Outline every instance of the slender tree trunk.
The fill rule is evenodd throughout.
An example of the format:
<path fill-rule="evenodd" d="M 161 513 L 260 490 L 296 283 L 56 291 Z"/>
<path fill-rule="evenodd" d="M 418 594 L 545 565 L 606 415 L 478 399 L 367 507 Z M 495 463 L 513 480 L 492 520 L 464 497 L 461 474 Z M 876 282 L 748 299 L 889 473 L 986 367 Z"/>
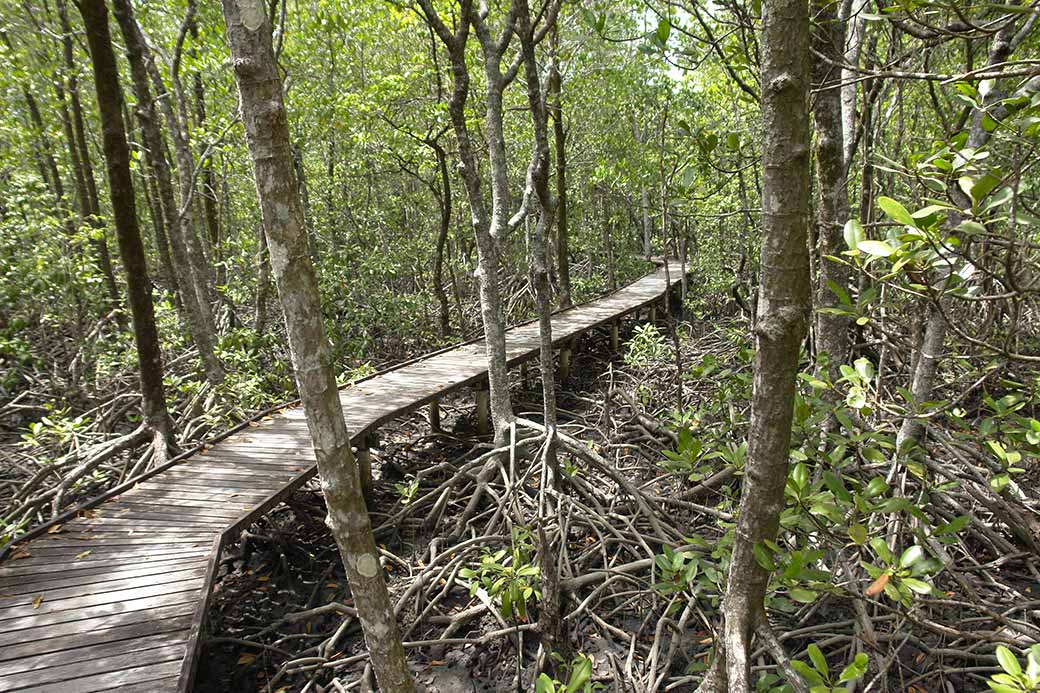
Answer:
<path fill-rule="evenodd" d="M 598 191 L 601 231 L 606 264 L 607 282 L 607 290 L 616 291 L 618 284 L 617 280 L 616 263 L 612 230 L 609 222 L 608 207 L 608 198 L 602 189 Z"/>
<path fill-rule="evenodd" d="M 563 480 L 557 457 L 557 417 L 551 316 L 552 310 L 549 287 L 547 233 L 552 223 L 554 204 L 549 188 L 550 149 L 548 139 L 548 115 L 542 96 L 529 8 L 527 0 L 516 0 L 518 7 L 517 29 L 520 39 L 526 79 L 528 102 L 535 138 L 535 149 L 528 175 L 538 203 L 538 218 L 532 228 L 529 224 L 528 245 L 530 257 L 530 282 L 534 291 L 538 313 L 540 345 L 539 352 L 543 405 L 543 417 L 546 434 L 545 455 L 551 483 L 558 492 L 562 489 Z M 546 653 L 558 652 L 565 647 L 560 610 L 559 577 L 559 556 L 554 552 L 543 528 L 539 528 L 538 539 L 539 561 L 543 571 L 543 597 L 538 621 Z M 566 224 L 558 227 L 561 238 L 566 236 Z M 558 176 L 563 176 L 562 161 L 558 157 Z M 557 72 L 555 77 L 558 100 L 559 76 Z M 558 109 L 553 122 L 559 124 Z M 559 138 L 557 154 L 561 152 Z M 554 78 L 550 72 L 550 83 Z"/>
<path fill-rule="evenodd" d="M 475 227 L 478 256 L 478 267 L 482 313 L 487 351 L 491 413 L 495 434 L 495 445 L 500 447 L 507 442 L 509 428 L 515 419 L 510 396 L 505 343 L 505 318 L 501 303 L 499 241 L 503 239 L 509 227 L 510 195 L 507 152 L 505 143 L 503 95 L 505 84 L 500 65 L 505 42 L 494 40 L 485 24 L 483 33 L 478 25 L 476 32 L 482 48 L 486 81 L 485 117 L 492 205 L 488 224 Z M 470 8 L 471 22 L 479 18 L 478 11 Z"/>
<path fill-rule="evenodd" d="M 485 70 L 488 80 L 486 99 L 489 156 L 492 185 L 492 209 L 490 215 L 484 200 L 474 146 L 468 129 L 465 105 L 467 100 L 470 80 L 466 58 L 466 45 L 474 12 L 471 0 L 462 0 L 456 29 L 454 34 L 443 24 L 429 0 L 419 0 L 425 16 L 447 49 L 452 66 L 454 84 L 449 110 L 458 146 L 460 169 L 470 206 L 478 259 L 477 275 L 487 356 L 492 420 L 495 430 L 495 442 L 499 448 L 507 442 L 509 428 L 514 419 L 509 389 L 505 344 L 505 325 L 499 281 L 499 259 L 495 240 L 508 229 L 509 180 L 507 175 L 502 117 L 502 97 L 503 79 L 500 69 L 501 53 L 496 53 L 495 42 L 489 36 L 481 42 L 485 50 Z"/>
<path fill-rule="evenodd" d="M 649 258 L 652 253 L 652 221 L 649 210 L 649 195 L 646 187 L 642 186 L 640 190 L 640 200 L 642 216 L 643 248 L 643 254 L 645 258 Z"/>
<path fill-rule="evenodd" d="M 414 690 L 360 486 L 358 471 L 336 386 L 328 340 L 324 328 L 316 275 L 311 261 L 309 243 L 293 167 L 292 153 L 282 85 L 271 40 L 271 29 L 262 0 L 222 0 L 249 153 L 252 159 L 265 234 L 269 243 L 271 264 L 280 296 L 300 395 L 304 406 L 328 510 L 328 523 L 339 547 L 378 683 L 386 693 L 406 693 Z"/>
<path fill-rule="evenodd" d="M 60 81 L 56 82 L 62 106 L 68 150 L 73 167 L 82 219 L 94 229 L 96 236 L 90 241 L 96 255 L 96 263 L 104 279 L 111 307 L 118 308 L 120 301 L 119 292 L 111 259 L 111 254 L 106 237 L 107 229 L 101 217 L 90 154 L 86 141 L 86 133 L 79 91 L 72 37 L 72 28 L 68 18 L 67 8 L 64 0 L 57 0 L 56 4 L 62 31 L 62 55 L 67 78 L 66 85 L 71 105 L 71 118 L 66 114 L 64 97 L 65 89 Z M 125 316 L 120 312 L 118 322 L 124 330 L 128 327 Z"/>
<path fill-rule="evenodd" d="M 750 642 L 755 629 L 766 625 L 763 601 L 770 573 L 755 559 L 754 548 L 776 537 L 788 473 L 792 415 L 800 349 L 810 317 L 810 286 L 807 240 L 810 188 L 808 97 L 810 84 L 809 7 L 804 0 L 766 0 L 763 4 L 762 36 L 763 192 L 760 298 L 755 332 L 756 348 L 748 460 L 723 608 L 724 628 L 716 663 L 700 687 L 702 691 L 745 693 L 754 689 L 750 676 Z"/>
<path fill-rule="evenodd" d="M 122 261 L 126 272 L 129 300 L 139 363 L 139 372 L 145 422 L 152 429 L 157 464 L 164 460 L 168 449 L 173 447 L 173 425 L 167 410 L 163 381 L 163 366 L 145 255 L 139 229 L 130 163 L 130 156 L 122 110 L 123 96 L 118 80 L 118 71 L 108 26 L 107 11 L 104 0 L 81 0 L 78 5 L 83 18 L 92 61 L 95 87 L 102 125 L 103 145 L 113 213 Z"/>
<path fill-rule="evenodd" d="M 257 269 L 257 276 L 254 321 L 253 328 L 257 335 L 262 335 L 266 326 L 268 293 L 270 289 L 270 269 L 269 254 L 266 234 L 261 227 L 258 234 Z"/>
<path fill-rule="evenodd" d="M 148 173 L 142 172 L 141 177 L 145 199 L 150 213 L 157 252 L 167 288 L 171 291 L 173 302 L 179 313 L 183 310 L 180 300 L 176 275 L 170 251 L 169 240 L 166 234 L 166 226 L 160 201 L 157 186 L 154 179 L 154 169 L 149 168 Z"/>
<path fill-rule="evenodd" d="M 569 260 L 569 240 L 565 134 L 562 111 L 562 83 L 559 67 L 559 48 L 558 27 L 554 26 L 550 34 L 550 40 L 552 55 L 550 66 L 548 89 L 550 100 L 550 113 L 553 123 L 556 171 L 556 184 L 557 204 L 555 213 L 556 223 L 556 257 L 560 291 L 559 302 L 561 307 L 565 308 L 572 305 L 572 301 Z"/>
<path fill-rule="evenodd" d="M 838 379 L 838 367 L 848 360 L 850 317 L 819 310 L 838 308 L 841 304 L 837 290 L 848 293 L 851 276 L 847 265 L 827 258 L 839 257 L 844 249 L 843 228 L 849 217 L 849 208 L 843 147 L 842 93 L 840 87 L 841 69 L 834 64 L 840 64 L 843 53 L 845 36 L 844 24 L 838 19 L 836 6 L 833 0 L 813 0 L 814 19 L 812 45 L 816 53 L 812 68 L 815 93 L 813 104 L 816 167 L 819 195 L 816 224 L 818 243 L 819 282 L 817 287 L 816 348 L 817 359 L 822 354 L 828 354 L 828 372 L 832 382 Z"/>
<path fill-rule="evenodd" d="M 433 149 L 436 156 L 440 181 L 440 191 L 438 198 L 440 205 L 440 221 L 436 243 L 433 271 L 433 289 L 438 302 L 438 316 L 439 336 L 443 340 L 451 333 L 449 304 L 447 294 L 444 289 L 444 280 L 443 276 L 445 249 L 450 229 L 452 210 L 452 192 L 446 152 L 436 139 L 430 138 L 425 143 Z"/>
<path fill-rule="evenodd" d="M 56 208 L 64 226 L 67 236 L 71 237 L 75 231 L 68 207 L 64 185 L 51 147 L 37 102 L 33 94 L 27 87 L 23 87 L 23 93 L 29 112 L 39 151 L 46 171 L 45 178 L 51 193 L 55 197 Z"/>
<path fill-rule="evenodd" d="M 911 390 L 913 398 L 913 409 L 917 411 L 923 403 L 933 399 L 935 378 L 942 355 L 947 327 L 946 318 L 953 306 L 952 297 L 944 292 L 945 287 L 938 286 L 938 296 L 930 300 L 924 334 L 911 377 Z M 991 133 L 984 126 L 983 115 L 989 113 L 999 122 L 1002 118 L 998 111 L 1005 108 L 999 104 L 1006 96 L 1002 89 L 994 87 L 983 98 L 983 109 L 975 109 L 971 115 L 971 123 L 966 146 L 976 151 L 988 143 Z M 1010 22 L 993 36 L 988 54 L 987 66 L 996 66 L 1008 60 L 1017 46 L 1015 42 L 1017 22 Z M 924 430 L 924 423 L 912 414 L 904 418 L 897 436 L 897 450 L 901 451 L 909 444 L 920 444 Z M 972 199 L 956 185 L 950 185 L 950 197 L 960 209 L 969 209 L 972 205 Z M 965 218 L 959 210 L 952 210 L 948 218 L 950 228 L 956 229 Z"/>
<path fill-rule="evenodd" d="M 535 149 L 528 175 L 538 203 L 538 217 L 529 234 L 528 244 L 530 259 L 530 282 L 535 295 L 539 320 L 541 381 L 542 385 L 544 423 L 547 433 L 547 456 L 553 485 L 559 490 L 562 482 L 557 464 L 555 448 L 556 418 L 555 379 L 552 328 L 552 310 L 549 291 L 546 236 L 552 221 L 555 203 L 549 189 L 550 150 L 548 140 L 548 115 L 543 101 L 527 0 L 515 0 L 518 5 L 518 33 L 520 37 L 527 87 L 528 102 L 535 138 Z"/>
<path fill-rule="evenodd" d="M 177 134 L 179 126 L 166 97 L 157 99 L 163 106 L 167 122 L 175 137 L 175 149 L 178 153 L 178 175 L 181 182 L 181 208 L 177 207 L 162 137 L 153 104 L 148 74 L 159 88 L 164 88 L 151 59 L 144 35 L 134 15 L 130 0 L 113 0 L 114 12 L 121 29 L 131 69 L 131 76 L 137 102 L 136 108 L 150 161 L 157 176 L 161 205 L 165 214 L 173 261 L 177 268 L 181 298 L 186 320 L 199 353 L 207 379 L 213 384 L 221 383 L 225 374 L 215 351 L 215 328 L 204 277 L 200 275 L 197 258 L 202 255 L 191 220 L 190 199 L 192 167 L 190 153 L 185 157 L 186 142 Z"/>
<path fill-rule="evenodd" d="M 41 162 L 44 178 L 55 200 L 55 211 L 60 219 L 68 252 L 76 253 L 75 233 L 76 228 L 66 195 L 64 184 L 35 98 L 28 87 L 23 87 L 23 94 L 30 113 L 30 117 Z M 83 299 L 81 283 L 68 276 L 72 294 L 78 307 L 77 325 L 82 329 L 83 317 Z"/>
<path fill-rule="evenodd" d="M 843 48 L 844 63 L 852 67 L 841 69 L 841 97 L 842 145 L 844 161 L 847 167 L 851 164 L 854 153 L 856 122 L 857 80 L 861 75 L 851 68 L 858 67 L 867 22 L 863 16 L 869 6 L 869 0 L 843 0 L 839 22 L 842 26 L 841 33 L 846 35 Z"/>
<path fill-rule="evenodd" d="M 208 159 L 202 162 L 199 178 L 199 194 L 202 200 L 203 214 L 207 231 L 207 240 L 210 248 L 211 264 L 216 284 L 223 285 L 226 281 L 226 274 L 221 259 L 221 233 L 217 208 L 216 185 L 211 161 Z M 202 127 L 207 118 L 204 86 L 200 70 L 195 70 L 192 74 L 192 83 L 194 102 L 195 126 L 197 130 Z M 194 0 L 191 0 L 193 10 L 189 26 L 189 31 L 193 44 L 198 43 L 198 23 L 194 10 Z M 205 142 L 199 142 L 199 157 L 205 154 Z M 193 56 L 195 49 L 193 45 L 191 49 Z"/>

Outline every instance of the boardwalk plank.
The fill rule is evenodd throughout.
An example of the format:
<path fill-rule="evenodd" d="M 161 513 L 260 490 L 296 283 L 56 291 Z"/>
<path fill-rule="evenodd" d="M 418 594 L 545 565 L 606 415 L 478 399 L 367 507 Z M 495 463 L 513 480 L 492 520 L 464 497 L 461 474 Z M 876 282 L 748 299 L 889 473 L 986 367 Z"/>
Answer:
<path fill-rule="evenodd" d="M 44 613 L 35 613 L 29 616 L 0 620 L 0 628 L 10 633 L 19 630 L 62 624 L 67 626 L 63 630 L 67 631 L 71 628 L 66 625 L 71 622 L 91 621 L 97 618 L 120 615 L 128 612 L 145 611 L 171 603 L 178 603 L 183 600 L 195 601 L 201 594 L 201 581 L 195 581 L 195 588 L 176 592 L 164 586 L 160 593 L 144 596 L 138 598 L 92 605 L 84 605 L 77 609 Z M 80 623 L 76 629 L 85 627 Z"/>
<path fill-rule="evenodd" d="M 0 619 L 7 618 L 10 611 L 23 607 L 43 613 L 42 607 L 46 604 L 55 604 L 71 598 L 82 598 L 100 596 L 107 592 L 125 591 L 133 589 L 189 581 L 201 580 L 205 577 L 206 565 L 176 570 L 172 570 L 157 574 L 132 576 L 64 586 L 49 586 L 39 583 L 26 585 L 27 590 L 21 594 L 0 598 Z M 40 599 L 39 608 L 34 604 Z"/>
<path fill-rule="evenodd" d="M 21 577 L 16 580 L 12 579 L 7 583 L 0 583 L 0 605 L 7 603 L 7 599 L 20 595 L 36 595 L 42 593 L 50 597 L 51 591 L 84 585 L 97 586 L 139 577 L 171 575 L 187 571 L 204 571 L 208 561 L 206 556 L 184 561 L 167 562 L 139 567 L 132 567 L 122 570 L 105 567 L 90 571 L 70 571 L 59 573 L 46 573 L 35 576 Z"/>
<path fill-rule="evenodd" d="M 183 549 L 165 551 L 161 554 L 132 552 L 125 555 L 106 553 L 93 553 L 80 559 L 73 557 L 56 558 L 52 556 L 37 555 L 0 567 L 0 578 L 21 578 L 27 575 L 54 573 L 59 574 L 71 571 L 104 568 L 108 569 L 126 567 L 126 558 L 134 556 L 137 565 L 153 562 L 157 563 L 173 560 L 182 560 L 209 555 L 211 546 L 204 547 L 190 547 Z"/>
<path fill-rule="evenodd" d="M 86 610 L 151 597 L 161 596 L 200 588 L 203 581 L 195 576 L 169 583 L 158 584 L 152 583 L 140 583 L 128 588 L 53 599 L 46 598 L 37 606 L 30 601 L 19 605 L 0 605 L 0 627 L 6 627 L 8 623 L 17 622 L 24 617 L 38 618 L 42 619 L 51 615 L 57 617 L 61 614 L 66 613 L 71 616 L 82 613 Z M 64 620 L 77 620 L 77 618 L 68 618 Z"/>
<path fill-rule="evenodd" d="M 116 654 L 126 654 L 140 652 L 144 658 L 148 658 L 147 650 L 174 645 L 186 646 L 190 630 L 186 627 L 174 631 L 134 638 L 122 641 L 95 643 L 73 649 L 0 662 L 0 688 L 4 683 L 4 678 L 16 673 L 34 672 L 92 660 Z"/>
<path fill-rule="evenodd" d="M 71 630 L 64 624 L 35 628 L 31 632 L 32 638 L 26 637 L 25 631 L 10 632 L 0 631 L 0 661 L 72 649 L 97 643 L 121 640 L 190 627 L 197 605 L 186 597 L 153 609 L 135 611 L 78 621 L 76 630 Z"/>
<path fill-rule="evenodd" d="M 88 693 L 116 689 L 122 691 L 130 684 L 142 684 L 168 679 L 179 673 L 181 659 L 183 659 L 183 647 L 181 656 L 157 663 L 129 668 L 125 668 L 89 676 L 82 676 L 38 686 L 32 683 L 25 685 L 15 684 L 19 687 L 6 689 L 13 692 L 31 687 L 34 693 L 68 693 L 72 691 L 79 693 Z M 145 690 L 158 691 L 159 689 L 152 687 Z M 128 660 L 132 663 L 135 655 L 131 655 Z"/>

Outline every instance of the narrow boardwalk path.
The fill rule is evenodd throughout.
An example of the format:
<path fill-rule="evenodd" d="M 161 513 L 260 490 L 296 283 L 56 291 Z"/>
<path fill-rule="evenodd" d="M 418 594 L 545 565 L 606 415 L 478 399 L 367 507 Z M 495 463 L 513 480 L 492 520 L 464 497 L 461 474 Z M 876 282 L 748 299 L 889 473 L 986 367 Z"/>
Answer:
<path fill-rule="evenodd" d="M 222 543 L 316 474 L 303 410 L 296 406 L 261 420 L 61 524 L 53 524 L 37 537 L 14 547 L 0 567 L 0 691 L 58 691 L 65 693 L 109 690 L 158 692 L 190 690 L 200 630 Z M 482 341 L 439 352 L 344 388 L 340 395 L 349 428 L 356 439 L 398 415 L 416 409 L 440 395 L 484 378 L 487 363 Z M 659 300 L 668 288 L 664 266 L 613 294 L 560 313 L 553 317 L 554 340 L 561 342 Z M 538 355 L 538 327 L 536 322 L 507 331 L 508 355 L 511 365 Z M 679 280 L 679 267 L 672 261 L 670 277 L 673 284 Z"/>

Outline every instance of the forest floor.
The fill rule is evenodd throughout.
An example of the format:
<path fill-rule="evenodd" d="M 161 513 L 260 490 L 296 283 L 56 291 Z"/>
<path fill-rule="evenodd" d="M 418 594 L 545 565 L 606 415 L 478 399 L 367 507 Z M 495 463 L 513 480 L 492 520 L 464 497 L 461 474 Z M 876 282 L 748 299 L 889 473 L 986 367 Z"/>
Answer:
<path fill-rule="evenodd" d="M 539 424 L 541 404 L 534 368 L 527 384 L 514 381 L 514 403 L 520 419 L 513 445 L 496 452 L 474 432 L 472 399 L 462 392 L 442 403 L 442 432 L 432 431 L 420 412 L 400 419 L 382 430 L 373 467 L 383 472 L 370 507 L 391 590 L 420 691 L 533 691 L 533 680 L 550 659 L 537 629 L 547 586 L 536 577 L 542 541 L 560 572 L 563 662 L 555 676 L 564 681 L 586 656 L 595 681 L 617 691 L 692 691 L 707 661 L 726 568 L 726 541 L 739 495 L 750 373 L 745 325 L 714 321 L 696 329 L 685 323 L 679 371 L 695 374 L 678 382 L 670 338 L 638 332 L 621 355 L 609 355 L 604 337 L 589 339 L 576 353 L 573 374 L 558 391 L 564 490 L 552 493 Z M 863 572 L 833 576 L 846 591 L 826 592 L 831 575 L 811 575 L 798 583 L 779 570 L 781 596 L 769 604 L 772 623 L 786 651 L 805 660 L 805 646 L 815 642 L 832 662 L 847 662 L 866 646 L 870 655 L 870 691 L 980 691 L 994 664 L 993 644 L 1035 637 L 1036 558 L 998 518 L 974 507 L 968 511 L 980 528 L 945 548 L 961 560 L 931 578 L 939 588 L 910 607 L 862 595 L 871 583 Z M 244 533 L 224 554 L 197 677 L 197 691 L 365 691 L 373 681 L 338 553 L 324 522 L 324 503 L 314 483 L 298 492 Z M 852 568 L 843 546 L 836 551 L 802 554 L 806 567 Z M 755 653 L 755 671 L 764 676 L 775 668 L 764 650 Z M 852 484 L 877 473 L 866 463 L 845 474 Z M 470 517 L 464 510 L 479 484 L 485 498 Z M 923 507 L 927 501 L 904 478 L 903 491 Z M 1018 481 L 1025 494 L 1035 498 L 1034 479 Z M 781 683 L 770 676 L 761 690 L 779 692 Z M 683 429 L 698 433 L 695 447 Z M 942 507 L 933 516 L 953 519 Z M 859 557 L 875 560 L 863 545 Z M 965 495 L 945 490 L 963 504 Z"/>

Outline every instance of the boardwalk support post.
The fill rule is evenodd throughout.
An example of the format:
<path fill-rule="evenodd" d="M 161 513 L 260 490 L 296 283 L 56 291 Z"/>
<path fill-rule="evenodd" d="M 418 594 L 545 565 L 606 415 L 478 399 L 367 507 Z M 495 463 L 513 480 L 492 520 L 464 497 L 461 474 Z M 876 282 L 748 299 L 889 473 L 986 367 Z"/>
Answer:
<path fill-rule="evenodd" d="M 611 323 L 610 346 L 612 354 L 616 354 L 619 350 L 619 320 L 615 320 Z"/>
<path fill-rule="evenodd" d="M 561 350 L 560 357 L 559 378 L 561 382 L 566 381 L 569 376 L 571 368 L 572 351 L 575 343 L 573 340 L 567 342 Z"/>
<path fill-rule="evenodd" d="M 373 485 L 370 444 L 371 446 L 371 434 L 365 432 L 358 440 L 356 458 L 362 492 L 366 499 L 370 497 L 372 493 Z"/>
<path fill-rule="evenodd" d="M 488 385 L 485 381 L 478 388 L 476 392 L 476 427 L 478 435 L 487 435 L 490 430 L 490 394 Z"/>
<path fill-rule="evenodd" d="M 434 398 L 430 403 L 428 407 L 428 419 L 431 429 L 436 432 L 441 431 L 441 415 L 439 402 L 439 398 Z"/>
<path fill-rule="evenodd" d="M 528 383 L 528 365 L 526 361 L 520 364 L 520 373 L 521 387 L 526 388 Z"/>
<path fill-rule="evenodd" d="M 650 305 L 649 314 L 649 322 L 652 324 L 656 324 L 657 320 L 657 311 L 656 302 Z"/>

